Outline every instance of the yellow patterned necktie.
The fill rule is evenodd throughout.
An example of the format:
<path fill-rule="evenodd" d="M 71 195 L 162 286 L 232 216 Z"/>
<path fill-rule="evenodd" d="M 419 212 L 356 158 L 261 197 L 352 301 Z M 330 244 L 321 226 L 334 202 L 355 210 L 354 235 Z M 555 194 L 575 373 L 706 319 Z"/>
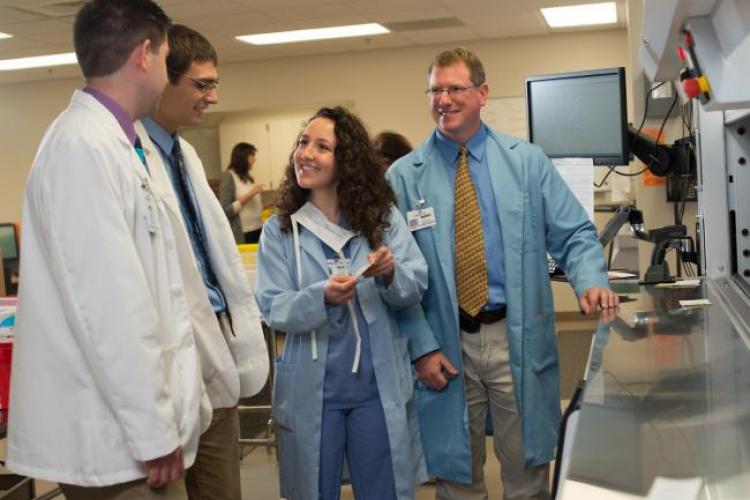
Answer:
<path fill-rule="evenodd" d="M 481 216 L 476 193 L 469 170 L 467 148 L 463 145 L 460 150 L 456 173 L 455 190 L 455 241 L 456 263 L 456 282 L 459 307 L 471 316 L 476 316 L 488 300 L 489 294 Z"/>

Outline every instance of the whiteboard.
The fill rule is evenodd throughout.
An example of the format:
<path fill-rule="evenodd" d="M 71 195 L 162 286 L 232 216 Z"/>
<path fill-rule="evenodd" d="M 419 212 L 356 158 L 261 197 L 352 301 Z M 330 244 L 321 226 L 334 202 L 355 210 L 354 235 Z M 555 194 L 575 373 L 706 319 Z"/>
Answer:
<path fill-rule="evenodd" d="M 481 112 L 482 119 L 492 129 L 519 139 L 528 140 L 526 117 L 526 105 L 524 96 L 518 96 L 516 97 L 500 97 L 488 99 Z"/>

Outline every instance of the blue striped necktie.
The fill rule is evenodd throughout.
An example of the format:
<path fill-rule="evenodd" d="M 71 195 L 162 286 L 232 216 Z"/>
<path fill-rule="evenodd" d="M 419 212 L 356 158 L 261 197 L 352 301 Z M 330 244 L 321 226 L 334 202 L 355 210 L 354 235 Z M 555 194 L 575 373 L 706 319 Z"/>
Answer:
<path fill-rule="evenodd" d="M 198 212 L 192 196 L 183 156 L 181 150 L 179 138 L 175 138 L 170 158 L 173 175 L 175 178 L 178 191 L 178 196 L 187 213 L 186 224 L 188 231 L 193 237 L 195 241 L 197 251 L 201 253 L 202 260 L 206 263 L 207 280 L 218 289 L 219 287 L 217 279 L 211 265 L 204 234 L 200 225 Z"/>

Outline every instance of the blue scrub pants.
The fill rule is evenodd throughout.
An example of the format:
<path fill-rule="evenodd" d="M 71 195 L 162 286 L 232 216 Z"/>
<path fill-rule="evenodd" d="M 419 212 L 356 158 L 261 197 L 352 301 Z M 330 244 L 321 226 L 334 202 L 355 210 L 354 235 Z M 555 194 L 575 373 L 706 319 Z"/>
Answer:
<path fill-rule="evenodd" d="M 346 409 L 331 408 L 324 403 L 321 434 L 320 459 L 319 494 L 320 500 L 339 500 L 344 455 L 348 463 L 354 495 L 357 500 L 396 500 L 394 474 L 384 413 L 379 399 L 370 404 Z"/>

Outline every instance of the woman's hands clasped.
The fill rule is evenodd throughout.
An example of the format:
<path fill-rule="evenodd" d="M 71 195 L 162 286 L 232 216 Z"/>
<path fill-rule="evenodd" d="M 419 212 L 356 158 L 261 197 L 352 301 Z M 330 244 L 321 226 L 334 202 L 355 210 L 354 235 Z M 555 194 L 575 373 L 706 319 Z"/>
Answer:
<path fill-rule="evenodd" d="M 333 304 L 343 304 L 353 299 L 356 291 L 357 276 L 349 274 L 347 275 L 331 275 L 324 285 L 324 296 L 326 303 Z M 368 255 L 369 266 L 361 275 L 367 278 L 371 277 L 382 276 L 386 285 L 390 284 L 393 278 L 395 266 L 395 256 L 387 246 L 383 245 Z"/>
<path fill-rule="evenodd" d="M 357 279 L 355 276 L 349 275 L 331 275 L 324 285 L 324 296 L 326 303 L 337 305 L 346 303 L 347 302 L 354 298 Z"/>

